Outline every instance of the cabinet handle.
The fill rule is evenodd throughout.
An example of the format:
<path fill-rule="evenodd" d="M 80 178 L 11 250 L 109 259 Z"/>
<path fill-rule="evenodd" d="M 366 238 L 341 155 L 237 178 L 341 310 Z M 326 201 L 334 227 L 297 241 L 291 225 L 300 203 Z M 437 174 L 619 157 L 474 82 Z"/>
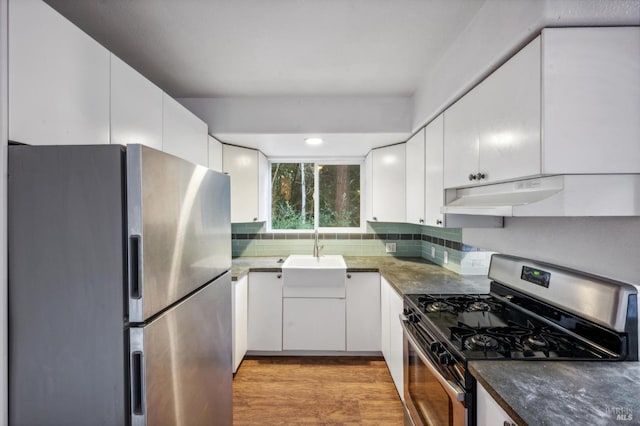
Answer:
<path fill-rule="evenodd" d="M 378 220 L 377 217 L 373 217 L 373 220 L 376 221 Z"/>
<path fill-rule="evenodd" d="M 258 219 L 259 218 L 255 217 L 253 219 L 254 222 L 258 221 Z"/>
<path fill-rule="evenodd" d="M 477 175 L 475 174 L 469 174 L 468 178 L 470 182 L 471 181 L 475 180 L 477 179 Z"/>
<path fill-rule="evenodd" d="M 442 220 L 438 219 L 437 221 L 436 219 L 436 224 L 438 225 L 442 225 L 443 221 L 442 223 Z"/>
<path fill-rule="evenodd" d="M 346 275 L 347 279 L 351 279 L 352 278 L 351 274 L 348 274 Z"/>
<path fill-rule="evenodd" d="M 279 280 L 282 276 L 282 274 L 278 274 L 277 277 Z"/>
<path fill-rule="evenodd" d="M 477 179 L 480 180 L 482 180 L 486 178 L 486 174 L 482 173 L 478 173 L 477 175 Z"/>
<path fill-rule="evenodd" d="M 424 223 L 424 219 L 419 219 L 419 223 L 422 224 Z"/>

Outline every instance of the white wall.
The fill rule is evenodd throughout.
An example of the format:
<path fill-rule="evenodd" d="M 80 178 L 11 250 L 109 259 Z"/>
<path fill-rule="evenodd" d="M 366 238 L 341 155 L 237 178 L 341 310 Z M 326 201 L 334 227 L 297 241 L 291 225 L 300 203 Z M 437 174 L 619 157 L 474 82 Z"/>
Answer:
<path fill-rule="evenodd" d="M 7 213 L 7 151 L 8 129 L 8 83 L 7 79 L 8 67 L 8 33 L 7 29 L 8 17 L 7 0 L 0 0 L 0 248 L 0 371 L 0 426 L 8 425 L 8 379 L 7 375 L 8 359 L 8 344 L 7 337 L 8 327 L 7 292 Z"/>
<path fill-rule="evenodd" d="M 260 97 L 206 98 L 179 98 L 178 100 L 207 123 L 211 134 L 247 133 L 260 134 L 299 133 L 319 132 L 324 133 L 380 133 L 409 132 L 411 127 L 411 118 L 412 98 L 399 96 L 376 96 L 372 97 Z"/>
<path fill-rule="evenodd" d="M 640 8 L 638 0 L 487 0 L 465 30 L 422 81 L 414 95 L 412 129 L 415 130 L 430 121 L 449 105 L 471 88 L 530 40 L 544 27 L 561 26 L 575 26 L 640 25 Z"/>

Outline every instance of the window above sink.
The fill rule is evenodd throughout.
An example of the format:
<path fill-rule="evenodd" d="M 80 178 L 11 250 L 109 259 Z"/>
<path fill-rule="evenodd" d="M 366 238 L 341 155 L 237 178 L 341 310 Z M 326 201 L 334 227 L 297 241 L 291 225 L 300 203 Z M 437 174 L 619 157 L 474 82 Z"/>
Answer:
<path fill-rule="evenodd" d="M 307 230 L 320 229 L 321 231 L 342 232 L 363 232 L 365 228 L 362 199 L 362 160 L 323 161 L 283 159 L 270 161 L 271 183 L 270 219 L 266 228 L 270 231 Z"/>

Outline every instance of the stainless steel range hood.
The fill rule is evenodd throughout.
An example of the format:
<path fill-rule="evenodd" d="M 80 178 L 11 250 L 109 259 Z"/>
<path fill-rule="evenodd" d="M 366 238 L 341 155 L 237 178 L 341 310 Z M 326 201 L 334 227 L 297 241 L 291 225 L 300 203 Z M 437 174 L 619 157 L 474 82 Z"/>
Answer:
<path fill-rule="evenodd" d="M 621 174 L 619 175 L 557 175 L 475 187 L 446 190 L 446 204 L 440 211 L 445 214 L 480 215 L 488 216 L 525 217 L 545 216 L 550 217 L 577 216 L 640 216 L 640 174 Z"/>

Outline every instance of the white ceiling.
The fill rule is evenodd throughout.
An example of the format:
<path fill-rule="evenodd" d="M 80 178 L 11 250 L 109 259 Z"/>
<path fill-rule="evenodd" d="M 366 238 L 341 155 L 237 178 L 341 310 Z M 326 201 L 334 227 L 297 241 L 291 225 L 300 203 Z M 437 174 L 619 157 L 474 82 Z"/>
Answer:
<path fill-rule="evenodd" d="M 424 78 L 469 24 L 486 0 L 44 0 L 98 41 L 175 98 L 315 97 L 339 97 L 412 96 Z M 397 133 L 397 129 L 364 131 L 360 130 L 351 134 L 329 133 L 330 129 L 314 128 L 327 141 L 322 147 L 308 147 L 300 143 L 308 134 L 286 134 L 286 129 L 267 134 L 240 129 L 233 134 L 219 134 L 210 122 L 210 132 L 226 142 L 258 148 L 268 155 L 321 157 L 362 156 L 374 147 L 406 140 L 411 130 L 408 124 L 405 133 Z M 327 110 L 328 116 L 337 113 Z"/>
<path fill-rule="evenodd" d="M 97 40 L 174 97 L 266 96 L 335 95 L 342 96 L 379 95 L 411 95 L 428 69 L 434 65 L 483 4 L 483 0 L 164 0 L 45 0 Z"/>

